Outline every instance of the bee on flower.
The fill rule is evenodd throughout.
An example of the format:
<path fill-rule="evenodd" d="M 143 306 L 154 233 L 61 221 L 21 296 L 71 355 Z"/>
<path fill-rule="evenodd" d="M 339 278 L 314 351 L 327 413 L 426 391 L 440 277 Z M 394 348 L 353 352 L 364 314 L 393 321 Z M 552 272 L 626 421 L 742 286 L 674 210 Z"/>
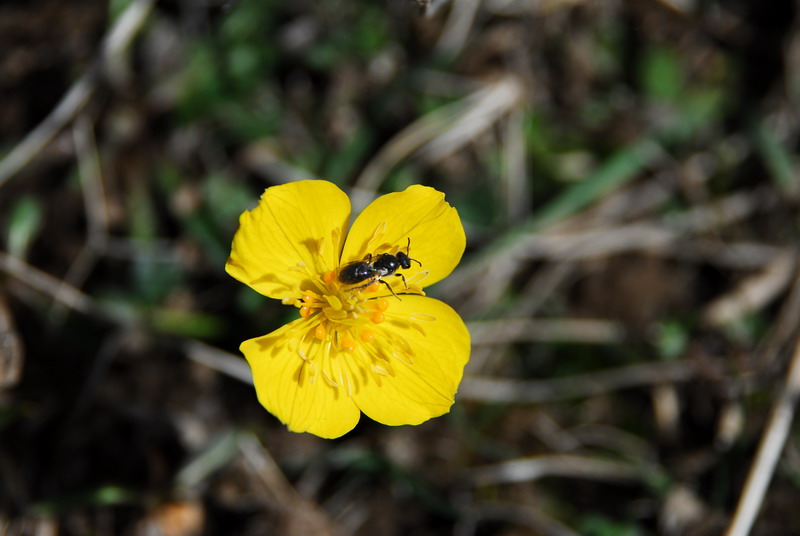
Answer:
<path fill-rule="evenodd" d="M 329 181 L 296 181 L 266 189 L 256 209 L 242 213 L 225 271 L 263 295 L 297 308 L 301 317 L 266 335 L 245 341 L 240 347 L 251 368 L 257 395 L 262 405 L 295 432 L 307 432 L 326 438 L 340 437 L 355 427 L 362 413 L 385 425 L 414 425 L 449 412 L 470 351 L 470 335 L 458 314 L 441 301 L 425 296 L 423 289 L 447 276 L 459 262 L 465 247 L 465 234 L 456 210 L 445 201 L 443 193 L 417 184 L 401 192 L 384 195 L 366 207 L 348 230 L 351 208 L 347 195 Z"/>

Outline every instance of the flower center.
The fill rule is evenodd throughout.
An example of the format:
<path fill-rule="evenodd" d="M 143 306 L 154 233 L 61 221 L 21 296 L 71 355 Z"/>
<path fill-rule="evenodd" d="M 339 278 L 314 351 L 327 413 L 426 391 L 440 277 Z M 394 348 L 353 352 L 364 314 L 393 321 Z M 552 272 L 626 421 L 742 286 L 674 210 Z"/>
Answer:
<path fill-rule="evenodd" d="M 424 323 L 437 321 L 434 316 L 419 312 L 390 311 L 392 304 L 401 302 L 404 294 L 424 294 L 413 278 L 409 278 L 408 288 L 397 283 L 395 289 L 401 295 L 391 294 L 384 283 L 386 278 L 360 284 L 341 283 L 337 270 L 312 279 L 302 290 L 301 297 L 294 302 L 304 320 L 299 326 L 300 330 L 292 343 L 303 362 L 296 376 L 298 382 L 314 383 L 317 377 L 322 377 L 327 385 L 337 390 L 341 388 L 347 396 L 352 396 L 367 382 L 381 383 L 384 377 L 394 377 L 399 362 L 403 366 L 414 366 L 415 351 L 407 335 L 413 330 L 425 337 Z M 342 359 L 345 355 L 353 358 Z"/>
<path fill-rule="evenodd" d="M 305 290 L 300 300 L 294 302 L 302 317 L 309 319 L 313 317 L 316 321 L 313 325 L 313 335 L 317 340 L 331 340 L 338 349 L 349 352 L 354 351 L 358 342 L 369 343 L 374 339 L 374 327 L 385 322 L 386 313 L 390 306 L 389 298 L 376 295 L 386 287 L 378 280 L 359 288 L 346 287 L 337 280 L 336 272 L 327 272 L 317 290 Z"/>

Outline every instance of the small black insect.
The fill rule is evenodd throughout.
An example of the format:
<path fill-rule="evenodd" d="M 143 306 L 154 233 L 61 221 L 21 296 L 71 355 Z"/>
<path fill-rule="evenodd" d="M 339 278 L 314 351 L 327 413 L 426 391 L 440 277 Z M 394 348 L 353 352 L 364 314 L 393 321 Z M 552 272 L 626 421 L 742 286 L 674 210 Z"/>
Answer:
<path fill-rule="evenodd" d="M 409 257 L 410 241 L 409 237 L 405 254 L 402 250 L 395 254 L 383 253 L 376 256 L 369 254 L 362 260 L 348 263 L 342 266 L 338 275 L 339 282 L 349 285 L 356 285 L 353 290 L 364 288 L 376 281 L 383 283 L 395 297 L 399 298 L 390 285 L 382 277 L 393 275 L 401 278 L 407 290 L 408 287 L 404 275 L 396 272 L 400 269 L 410 269 L 412 260 L 422 267 L 421 261 Z"/>

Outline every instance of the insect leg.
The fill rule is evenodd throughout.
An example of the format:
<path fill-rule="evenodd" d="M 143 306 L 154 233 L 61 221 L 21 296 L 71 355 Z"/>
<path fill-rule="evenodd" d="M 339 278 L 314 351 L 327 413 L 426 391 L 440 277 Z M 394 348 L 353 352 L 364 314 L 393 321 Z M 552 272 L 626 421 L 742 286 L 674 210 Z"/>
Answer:
<path fill-rule="evenodd" d="M 379 279 L 380 282 L 383 283 L 398 300 L 402 301 L 389 284 L 388 282 L 382 279 Z M 394 274 L 397 275 L 402 275 L 400 274 Z"/>

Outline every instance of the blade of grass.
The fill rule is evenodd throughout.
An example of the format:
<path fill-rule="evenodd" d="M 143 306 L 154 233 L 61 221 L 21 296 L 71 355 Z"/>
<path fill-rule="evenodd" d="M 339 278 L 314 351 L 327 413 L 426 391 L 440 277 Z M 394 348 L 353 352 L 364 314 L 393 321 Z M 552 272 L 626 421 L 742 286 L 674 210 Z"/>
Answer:
<path fill-rule="evenodd" d="M 764 121 L 758 121 L 751 127 L 751 131 L 754 147 L 763 160 L 771 178 L 779 190 L 792 198 L 796 198 L 800 192 L 800 185 L 794 171 L 791 156 L 785 147 L 774 133 L 764 125 Z"/>

